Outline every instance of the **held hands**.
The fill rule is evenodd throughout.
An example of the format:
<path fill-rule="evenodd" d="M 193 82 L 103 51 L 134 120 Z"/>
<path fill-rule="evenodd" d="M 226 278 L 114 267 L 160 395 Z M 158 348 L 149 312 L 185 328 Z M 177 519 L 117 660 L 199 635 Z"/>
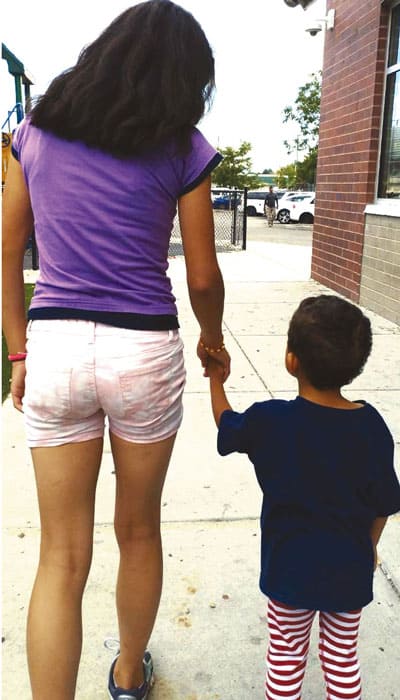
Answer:
<path fill-rule="evenodd" d="M 224 377 L 224 369 L 222 365 L 218 363 L 218 361 L 212 357 L 208 357 L 207 366 L 203 375 L 209 377 L 211 382 L 215 382 L 221 384 L 223 384 L 225 380 Z"/>
<path fill-rule="evenodd" d="M 222 414 L 227 410 L 232 410 L 231 406 L 226 396 L 224 388 L 224 384 L 230 373 L 230 357 L 226 350 L 222 339 L 219 346 L 212 346 L 205 343 L 201 336 L 198 345 L 198 355 L 204 369 L 203 373 L 205 377 L 209 377 L 209 384 L 212 410 L 215 422 L 219 428 Z"/>
<path fill-rule="evenodd" d="M 25 392 L 25 378 L 26 372 L 25 361 L 12 362 L 12 373 L 10 387 L 11 395 L 14 407 L 19 411 L 23 412 L 22 404 L 22 400 Z"/>
<path fill-rule="evenodd" d="M 223 342 L 219 348 L 215 349 L 206 345 L 200 337 L 197 347 L 197 354 L 201 362 L 201 364 L 204 370 L 204 376 L 206 377 L 210 376 L 208 371 L 208 367 L 218 368 L 222 381 L 225 382 L 230 373 L 230 365 L 231 361 L 229 353 L 227 352 L 223 344 Z"/>
<path fill-rule="evenodd" d="M 220 426 L 221 418 L 224 411 L 229 410 L 233 410 L 226 396 L 223 381 L 224 383 L 225 371 L 223 366 L 215 357 L 208 357 L 207 366 L 204 373 L 210 380 L 210 386 L 211 402 L 214 419 L 218 428 Z"/>

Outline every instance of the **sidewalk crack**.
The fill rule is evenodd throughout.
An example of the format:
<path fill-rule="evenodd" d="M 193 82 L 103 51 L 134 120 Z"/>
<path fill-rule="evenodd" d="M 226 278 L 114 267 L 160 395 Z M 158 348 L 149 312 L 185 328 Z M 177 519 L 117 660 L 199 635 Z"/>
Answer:
<path fill-rule="evenodd" d="M 237 338 L 229 327 L 224 319 L 224 325 L 229 333 L 232 339 L 236 344 L 250 365 L 255 374 L 265 389 L 270 395 L 272 397 L 273 395 L 272 390 L 269 389 L 267 384 L 257 370 L 244 349 L 241 345 Z"/>

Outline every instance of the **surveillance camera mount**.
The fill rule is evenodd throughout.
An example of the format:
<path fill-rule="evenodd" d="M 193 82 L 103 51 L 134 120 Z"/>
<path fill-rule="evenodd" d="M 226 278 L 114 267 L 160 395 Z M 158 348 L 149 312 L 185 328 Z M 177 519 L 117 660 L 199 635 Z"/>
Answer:
<path fill-rule="evenodd" d="M 330 9 L 327 14 L 325 18 L 315 20 L 315 22 L 321 23 L 321 29 L 325 25 L 326 29 L 333 30 L 335 23 L 335 9 Z M 294 8 L 300 5 L 305 11 L 308 6 L 314 2 L 314 0 L 284 0 L 285 4 L 292 8 Z M 310 32 L 313 35 L 318 34 L 319 29 L 314 33 Z"/>
<path fill-rule="evenodd" d="M 334 29 L 335 23 L 335 9 L 331 8 L 328 12 L 325 18 L 326 24 L 326 28 L 330 30 Z"/>
<path fill-rule="evenodd" d="M 330 9 L 325 17 L 321 19 L 317 19 L 316 21 L 322 23 L 322 25 L 325 25 L 327 30 L 331 30 L 334 28 L 335 24 L 335 9 Z"/>
<path fill-rule="evenodd" d="M 305 31 L 311 35 L 311 36 L 315 36 L 321 32 L 325 28 L 331 30 L 334 28 L 335 22 L 335 10 L 330 10 L 325 18 L 318 18 L 313 20 L 305 26 Z"/>

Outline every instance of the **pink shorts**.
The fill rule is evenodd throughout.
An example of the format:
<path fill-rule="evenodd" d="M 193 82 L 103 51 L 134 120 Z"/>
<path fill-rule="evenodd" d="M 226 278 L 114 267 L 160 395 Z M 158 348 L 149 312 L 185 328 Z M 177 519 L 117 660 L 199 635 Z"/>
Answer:
<path fill-rule="evenodd" d="M 175 434 L 182 421 L 182 396 L 186 377 L 183 356 L 183 344 L 178 331 L 146 331 L 123 329 L 84 320 L 35 320 L 28 324 L 26 388 L 23 403 L 28 443 L 29 447 L 58 445 L 83 441 L 103 436 L 106 416 L 111 432 L 129 442 L 144 443 L 157 442 Z"/>

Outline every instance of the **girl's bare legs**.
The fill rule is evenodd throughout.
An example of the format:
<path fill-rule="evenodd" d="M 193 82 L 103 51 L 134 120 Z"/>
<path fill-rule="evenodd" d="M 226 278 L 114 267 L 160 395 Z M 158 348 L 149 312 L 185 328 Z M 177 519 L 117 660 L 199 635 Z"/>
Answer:
<path fill-rule="evenodd" d="M 82 643 L 81 601 L 91 561 L 92 549 L 95 493 L 104 440 L 100 438 L 80 443 L 68 444 L 57 447 L 42 447 L 32 449 L 38 495 L 41 524 L 41 542 L 39 566 L 31 598 L 28 620 L 27 639 L 28 660 L 33 700 L 73 700 L 74 696 Z"/>
<path fill-rule="evenodd" d="M 152 631 L 159 604 L 162 586 L 162 548 L 160 530 L 160 510 L 162 490 L 176 435 L 156 443 L 146 444 L 131 443 L 111 434 L 111 443 L 117 479 L 115 516 L 115 530 L 120 552 L 120 562 L 118 575 L 116 600 L 119 624 L 120 646 L 120 655 L 115 667 L 114 680 L 119 687 L 126 688 L 139 687 L 143 681 L 143 656 Z"/>

